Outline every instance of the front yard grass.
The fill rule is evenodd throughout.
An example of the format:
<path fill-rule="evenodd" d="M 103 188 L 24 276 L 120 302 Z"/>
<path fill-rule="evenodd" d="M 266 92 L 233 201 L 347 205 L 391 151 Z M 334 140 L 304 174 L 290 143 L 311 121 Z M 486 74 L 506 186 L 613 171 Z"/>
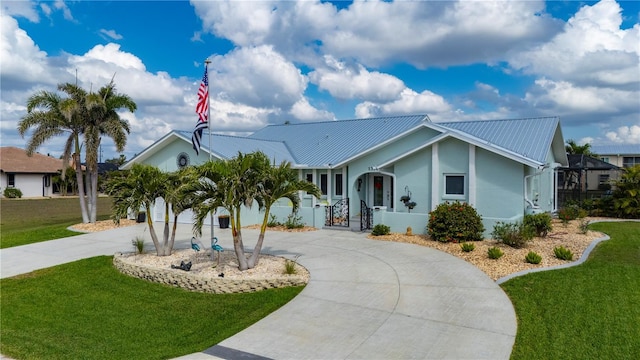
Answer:
<path fill-rule="evenodd" d="M 212 294 L 196 293 L 153 283 L 123 275 L 112 266 L 112 257 L 101 256 L 37 271 L 25 275 L 0 280 L 1 293 L 0 298 L 0 335 L 1 339 L 0 354 L 20 359 L 166 359 L 201 351 L 237 333 L 287 303 L 301 291 L 302 287 L 275 289 L 246 294 Z"/>
<path fill-rule="evenodd" d="M 70 226 L 82 222 L 78 197 L 61 197 L 59 198 L 31 199 L 0 199 L 1 216 L 0 221 L 0 248 L 5 248 L 77 235 L 80 234 L 66 229 Z M 112 201 L 107 197 L 98 197 L 98 220 L 105 220 L 110 218 Z"/>
<path fill-rule="evenodd" d="M 608 234 L 612 239 L 599 244 L 584 264 L 566 269 L 534 273 L 513 279 L 501 285 L 514 305 L 518 320 L 518 329 L 511 359 L 640 359 L 640 223 L 630 222 L 593 223 L 589 228 Z"/>

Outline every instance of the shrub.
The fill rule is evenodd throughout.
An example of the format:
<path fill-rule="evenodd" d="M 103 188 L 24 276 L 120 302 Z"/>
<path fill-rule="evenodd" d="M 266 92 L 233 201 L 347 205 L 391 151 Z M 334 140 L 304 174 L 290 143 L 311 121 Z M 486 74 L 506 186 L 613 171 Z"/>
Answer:
<path fill-rule="evenodd" d="M 4 197 L 9 198 L 21 198 L 23 194 L 22 193 L 20 189 L 16 188 L 5 188 L 4 192 L 3 193 Z"/>
<path fill-rule="evenodd" d="M 372 235 L 377 236 L 384 235 L 388 235 L 390 232 L 390 227 L 386 225 L 382 224 L 377 224 L 373 227 L 372 231 Z"/>
<path fill-rule="evenodd" d="M 278 222 L 276 217 L 274 214 L 270 214 L 270 217 L 267 223 L 267 227 L 276 227 L 280 225 L 283 225 L 279 222 Z"/>
<path fill-rule="evenodd" d="M 552 218 L 550 214 L 546 213 L 541 213 L 539 214 L 535 214 L 525 215 L 523 221 L 524 225 L 531 227 L 534 231 L 535 235 L 539 237 L 547 237 L 548 232 L 552 230 Z"/>
<path fill-rule="evenodd" d="M 526 255 L 525 260 L 528 263 L 534 264 L 538 264 L 541 262 L 542 258 L 540 255 L 532 251 L 531 251 Z"/>
<path fill-rule="evenodd" d="M 446 202 L 439 205 L 430 213 L 429 222 L 427 227 L 428 233 L 433 239 L 442 242 L 454 242 L 477 241 L 483 240 L 484 227 L 480 216 L 472 206 L 466 203 L 456 202 L 452 203 Z"/>
<path fill-rule="evenodd" d="M 284 269 L 283 273 L 285 274 L 292 275 L 297 273 L 296 266 L 299 255 L 292 260 L 288 259 L 285 259 Z"/>
<path fill-rule="evenodd" d="M 587 211 L 581 208 L 576 204 L 571 204 L 573 205 L 568 205 L 558 210 L 558 218 L 565 224 L 571 221 L 579 218 L 583 218 L 587 216 Z"/>
<path fill-rule="evenodd" d="M 135 252 L 138 254 L 142 254 L 144 252 L 145 242 L 144 244 L 144 239 L 140 237 L 136 237 L 136 238 L 132 240 L 132 244 L 134 247 Z"/>
<path fill-rule="evenodd" d="M 554 254 L 558 259 L 565 260 L 569 260 L 569 261 L 573 259 L 573 255 L 571 251 L 561 246 L 554 248 Z"/>
<path fill-rule="evenodd" d="M 521 248 L 525 246 L 527 242 L 534 238 L 534 232 L 533 228 L 522 223 L 511 223 L 497 222 L 491 234 L 494 239 L 514 248 Z"/>
<path fill-rule="evenodd" d="M 496 247 L 492 247 L 488 249 L 488 257 L 491 259 L 498 259 L 504 255 L 504 254 L 500 248 Z"/>
<path fill-rule="evenodd" d="M 475 244 L 468 242 L 464 242 L 460 244 L 461 249 L 465 252 L 470 252 L 474 250 L 475 248 Z"/>
<path fill-rule="evenodd" d="M 302 217 L 297 215 L 297 213 L 291 213 L 287 218 L 284 225 L 287 229 L 295 229 L 302 228 L 306 225 L 302 222 Z"/>
<path fill-rule="evenodd" d="M 579 230 L 581 234 L 587 234 L 588 231 L 589 221 L 585 219 L 581 219 L 579 226 Z"/>
<path fill-rule="evenodd" d="M 640 165 L 636 165 L 629 168 L 625 168 L 620 180 L 616 182 L 616 189 L 613 193 L 613 200 L 614 210 L 619 218 L 636 218 L 640 217 Z"/>

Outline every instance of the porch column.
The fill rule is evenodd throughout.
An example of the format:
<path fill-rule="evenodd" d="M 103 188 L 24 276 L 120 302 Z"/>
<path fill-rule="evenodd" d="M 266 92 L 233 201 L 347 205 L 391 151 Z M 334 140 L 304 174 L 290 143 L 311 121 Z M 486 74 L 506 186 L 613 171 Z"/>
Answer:
<path fill-rule="evenodd" d="M 330 168 L 326 170 L 327 182 L 327 193 L 326 198 L 327 204 L 331 204 L 332 202 L 332 192 L 333 194 L 332 187 L 332 172 Z"/>
<path fill-rule="evenodd" d="M 434 143 L 432 146 L 432 159 L 431 190 L 431 210 L 434 210 L 437 206 L 439 202 L 440 194 L 439 190 L 440 176 L 439 164 L 438 143 Z"/>
<path fill-rule="evenodd" d="M 475 208 L 476 202 L 476 149 L 475 145 L 469 144 L 469 166 L 468 164 L 469 172 L 469 179 L 468 184 L 469 190 L 469 204 Z"/>
<path fill-rule="evenodd" d="M 342 199 L 348 198 L 349 196 L 349 190 L 347 187 L 348 181 L 347 170 L 347 166 L 344 166 L 342 169 Z"/>

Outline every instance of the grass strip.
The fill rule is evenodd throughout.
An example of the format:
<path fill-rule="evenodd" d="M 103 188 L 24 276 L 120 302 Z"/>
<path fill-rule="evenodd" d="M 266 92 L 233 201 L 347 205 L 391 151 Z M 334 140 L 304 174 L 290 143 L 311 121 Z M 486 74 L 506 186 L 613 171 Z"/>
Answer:
<path fill-rule="evenodd" d="M 78 233 L 66 229 L 70 226 L 82 222 L 78 197 L 61 197 L 59 198 L 31 199 L 0 199 L 1 216 L 0 221 L 0 248 L 5 248 L 78 235 Z M 97 219 L 102 220 L 109 219 L 111 212 L 111 199 L 107 197 L 99 197 Z"/>
<path fill-rule="evenodd" d="M 501 285 L 514 305 L 518 320 L 518 330 L 511 359 L 640 359 L 640 278 L 640 223 L 632 222 L 593 223 L 589 228 L 608 234 L 612 239 L 599 244 L 584 264 L 566 269 L 534 273 L 513 279 Z"/>
<path fill-rule="evenodd" d="M 0 353 L 12 357 L 22 359 L 165 359 L 201 351 L 239 332 L 285 304 L 298 294 L 303 287 L 275 289 L 246 294 L 202 294 L 152 283 L 122 275 L 112 265 L 112 257 L 101 256 L 37 271 L 25 275 L 0 280 L 1 338 Z"/>

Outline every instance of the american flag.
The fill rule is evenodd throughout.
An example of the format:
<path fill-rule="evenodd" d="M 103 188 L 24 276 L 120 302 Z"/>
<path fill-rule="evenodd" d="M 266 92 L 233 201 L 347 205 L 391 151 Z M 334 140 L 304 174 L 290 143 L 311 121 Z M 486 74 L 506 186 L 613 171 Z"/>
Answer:
<path fill-rule="evenodd" d="M 199 155 L 199 151 L 201 147 L 201 139 L 203 130 L 208 128 L 209 104 L 209 93 L 207 65 L 205 63 L 205 70 L 202 81 L 198 90 L 198 101 L 196 107 L 196 113 L 200 116 L 194 130 L 192 137 L 192 141 L 193 147 L 197 155 Z"/>

